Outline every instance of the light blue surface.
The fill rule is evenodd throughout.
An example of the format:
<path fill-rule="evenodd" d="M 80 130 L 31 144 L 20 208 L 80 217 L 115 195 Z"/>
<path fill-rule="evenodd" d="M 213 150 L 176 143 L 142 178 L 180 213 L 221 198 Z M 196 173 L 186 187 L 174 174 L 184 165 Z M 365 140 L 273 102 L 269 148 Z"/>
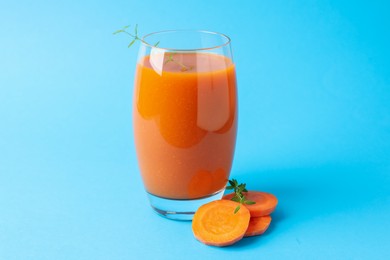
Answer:
<path fill-rule="evenodd" d="M 95 1 L 39 1 L 0 1 L 0 259 L 134 259 L 142 257 L 148 259 L 193 259 L 390 259 L 390 161 L 390 25 L 388 1 L 152 1 L 121 1 L 102 3 Z M 132 86 L 137 49 L 126 49 L 128 39 L 110 33 L 128 23 L 138 23 L 143 34 L 158 30 L 187 28 L 219 31 L 231 36 L 239 83 L 239 133 L 232 177 L 248 183 L 249 188 L 273 192 L 280 201 L 269 230 L 263 236 L 244 239 L 232 247 L 218 248 L 206 246 L 194 240 L 189 222 L 170 221 L 159 217 L 149 208 L 137 167 L 132 136 L 131 114 Z"/>

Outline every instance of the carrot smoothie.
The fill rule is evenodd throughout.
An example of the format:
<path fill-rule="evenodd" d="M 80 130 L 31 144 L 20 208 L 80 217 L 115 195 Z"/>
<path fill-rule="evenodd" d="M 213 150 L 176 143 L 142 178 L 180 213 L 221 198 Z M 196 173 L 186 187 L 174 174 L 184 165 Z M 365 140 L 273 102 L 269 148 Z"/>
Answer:
<path fill-rule="evenodd" d="M 146 190 L 151 194 L 159 197 L 171 199 L 194 199 L 206 197 L 214 194 L 223 189 L 229 177 L 233 158 L 237 127 L 237 101 L 235 68 L 233 62 L 229 59 L 219 54 L 187 52 L 182 53 L 166 52 L 158 56 L 147 55 L 138 61 L 136 74 L 133 116 L 134 124 L 135 142 L 139 165 Z"/>

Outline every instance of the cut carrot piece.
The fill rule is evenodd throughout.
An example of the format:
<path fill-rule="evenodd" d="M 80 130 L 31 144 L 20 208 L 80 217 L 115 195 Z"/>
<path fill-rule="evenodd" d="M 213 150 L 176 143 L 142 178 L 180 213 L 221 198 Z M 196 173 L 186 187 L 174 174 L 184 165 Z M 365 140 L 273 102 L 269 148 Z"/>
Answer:
<path fill-rule="evenodd" d="M 244 236 L 246 237 L 260 235 L 264 233 L 268 228 L 271 222 L 272 218 L 269 216 L 265 216 L 261 217 L 252 217 L 250 220 L 248 228 Z"/>
<path fill-rule="evenodd" d="M 256 202 L 255 204 L 251 204 L 251 205 L 244 204 L 246 208 L 250 211 L 251 217 L 258 217 L 270 215 L 275 209 L 276 206 L 278 202 L 277 198 L 273 195 L 269 193 L 254 191 L 249 191 L 247 192 L 243 192 L 244 196 L 245 196 L 246 200 L 248 200 Z M 232 193 L 231 193 L 224 196 L 223 199 L 228 200 L 230 200 L 236 194 Z"/>
<path fill-rule="evenodd" d="M 244 207 L 241 207 L 236 214 L 234 212 L 239 203 L 229 200 L 216 200 L 201 206 L 194 215 L 192 222 L 192 229 L 195 237 L 201 242 L 207 245 L 218 246 L 228 246 L 242 239 L 248 227 L 250 218 L 250 213 L 248 209 Z"/>

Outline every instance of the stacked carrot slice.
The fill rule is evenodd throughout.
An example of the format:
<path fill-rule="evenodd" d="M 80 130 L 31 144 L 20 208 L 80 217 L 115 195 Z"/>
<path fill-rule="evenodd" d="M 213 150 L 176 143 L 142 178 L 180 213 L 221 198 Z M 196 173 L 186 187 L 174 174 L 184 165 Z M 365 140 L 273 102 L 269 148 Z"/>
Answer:
<path fill-rule="evenodd" d="M 235 210 L 240 203 L 231 200 L 235 194 L 233 193 L 225 195 L 222 199 L 205 204 L 200 207 L 195 214 L 192 223 L 192 229 L 195 237 L 201 242 L 208 245 L 217 246 L 228 246 L 238 241 L 244 237 L 254 236 L 263 234 L 269 226 L 271 221 L 271 214 L 275 209 L 278 202 L 277 198 L 273 195 L 269 193 L 256 191 L 250 191 L 243 193 L 246 199 L 255 202 L 254 204 L 243 204 L 235 214 Z"/>

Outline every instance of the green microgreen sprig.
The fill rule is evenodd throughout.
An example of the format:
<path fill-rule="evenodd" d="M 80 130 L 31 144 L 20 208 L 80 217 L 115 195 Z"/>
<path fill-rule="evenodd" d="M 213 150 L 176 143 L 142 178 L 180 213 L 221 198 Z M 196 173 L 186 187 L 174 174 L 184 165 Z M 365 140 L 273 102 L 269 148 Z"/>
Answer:
<path fill-rule="evenodd" d="M 123 27 L 124 28 L 118 30 L 112 33 L 115 35 L 121 33 L 123 33 L 129 35 L 129 36 L 134 39 L 128 44 L 128 48 L 129 48 L 137 41 L 141 41 L 141 39 L 138 35 L 138 24 L 136 24 L 134 28 L 134 32 L 133 34 L 127 31 L 127 30 L 130 26 L 131 25 L 127 25 Z M 154 46 L 157 47 L 160 42 L 159 41 L 155 43 Z"/>
<path fill-rule="evenodd" d="M 192 66 L 187 66 L 185 65 L 181 62 L 174 59 L 173 56 L 177 53 L 171 52 L 170 52 L 168 57 L 167 58 L 164 62 L 164 65 L 170 62 L 172 62 L 180 66 L 180 69 L 182 72 L 190 70 L 194 67 Z"/>
<path fill-rule="evenodd" d="M 136 24 L 134 29 L 134 33 L 130 33 L 127 29 L 131 26 L 129 25 L 125 26 L 121 29 L 117 30 L 118 31 L 113 32 L 114 35 L 122 33 L 126 34 L 132 38 L 131 42 L 128 44 L 128 48 L 130 48 L 135 42 L 140 41 L 141 41 L 141 39 L 138 35 L 138 24 Z M 179 61 L 176 60 L 172 57 L 177 53 L 173 52 L 170 52 L 168 57 L 167 58 L 164 62 L 164 65 L 170 62 L 172 62 L 180 66 L 180 70 L 183 72 L 190 70 L 194 68 L 193 66 L 188 66 Z M 159 41 L 154 44 L 154 47 L 158 47 L 160 41 Z"/>
<path fill-rule="evenodd" d="M 246 188 L 246 184 L 244 183 L 238 184 L 238 181 L 235 179 L 233 179 L 228 181 L 230 185 L 225 188 L 228 190 L 234 190 L 235 195 L 230 199 L 239 203 L 241 203 L 235 208 L 234 213 L 235 214 L 239 211 L 242 204 L 251 205 L 257 203 L 246 199 L 244 192 L 248 192 L 248 190 Z"/>

